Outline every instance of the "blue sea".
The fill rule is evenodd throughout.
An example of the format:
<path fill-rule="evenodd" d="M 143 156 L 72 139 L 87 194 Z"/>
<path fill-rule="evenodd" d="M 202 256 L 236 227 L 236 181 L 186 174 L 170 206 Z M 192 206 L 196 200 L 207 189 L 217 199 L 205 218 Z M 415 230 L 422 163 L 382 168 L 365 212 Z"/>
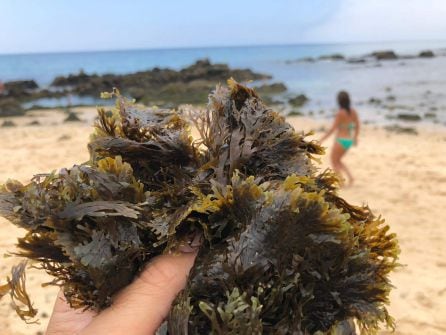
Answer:
<path fill-rule="evenodd" d="M 254 71 L 271 74 L 274 82 L 284 82 L 289 90 L 284 98 L 303 93 L 311 99 L 309 104 L 303 109 L 305 113 L 322 117 L 331 117 L 331 113 L 335 106 L 335 97 L 337 92 L 342 89 L 349 91 L 358 110 L 364 110 L 364 120 L 371 122 L 386 122 L 392 119 L 392 113 L 406 112 L 422 115 L 430 114 L 429 119 L 436 123 L 446 123 L 446 41 L 431 42 L 358 43 L 346 44 L 317 44 L 274 46 L 221 47 L 203 48 L 137 50 L 84 52 L 0 55 L 0 81 L 35 79 L 41 87 L 48 86 L 56 76 L 77 73 L 82 70 L 90 74 L 119 73 L 128 73 L 160 67 L 165 68 L 180 69 L 193 63 L 198 59 L 209 58 L 212 62 L 226 63 L 235 68 L 250 68 Z M 294 62 L 298 59 L 339 53 L 347 57 L 358 57 L 377 50 L 393 50 L 400 55 L 417 55 L 421 50 L 431 49 L 439 56 L 429 59 L 417 58 L 359 64 L 351 64 L 341 61 Z M 368 104 L 368 100 L 373 97 L 389 103 L 385 110 Z"/>

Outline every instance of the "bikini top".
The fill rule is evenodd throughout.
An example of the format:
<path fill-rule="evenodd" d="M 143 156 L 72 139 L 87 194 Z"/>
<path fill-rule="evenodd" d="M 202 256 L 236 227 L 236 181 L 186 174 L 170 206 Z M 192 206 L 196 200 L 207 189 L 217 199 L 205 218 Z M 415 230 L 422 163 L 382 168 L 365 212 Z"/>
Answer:
<path fill-rule="evenodd" d="M 349 135 L 351 136 L 353 131 L 356 127 L 355 123 L 354 122 L 350 122 L 346 124 L 341 124 L 340 123 L 339 128 L 347 129 L 349 131 Z"/>

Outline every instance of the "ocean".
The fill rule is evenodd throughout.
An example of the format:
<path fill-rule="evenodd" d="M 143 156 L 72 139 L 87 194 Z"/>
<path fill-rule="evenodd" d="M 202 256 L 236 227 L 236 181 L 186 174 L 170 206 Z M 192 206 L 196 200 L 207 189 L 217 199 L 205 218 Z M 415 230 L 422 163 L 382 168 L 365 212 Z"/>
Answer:
<path fill-rule="evenodd" d="M 136 50 L 62 53 L 0 55 L 0 81 L 35 79 L 41 87 L 48 86 L 56 76 L 77 73 L 82 70 L 89 74 L 120 73 L 129 73 L 159 67 L 177 69 L 190 65 L 199 59 L 208 58 L 213 62 L 226 63 L 235 68 L 250 68 L 254 71 L 271 74 L 274 82 L 283 82 L 289 88 L 286 97 L 302 93 L 310 97 L 310 102 L 303 108 L 304 113 L 324 117 L 331 117 L 333 110 L 336 106 L 335 98 L 338 91 L 342 89 L 351 93 L 353 102 L 359 111 L 364 110 L 364 120 L 371 122 L 391 122 L 393 113 L 415 113 L 434 123 L 446 123 L 446 41 L 434 42 L 355 43 L 347 44 L 319 44 L 271 46 L 221 47 L 203 48 Z M 370 62 L 363 64 L 352 64 L 342 61 L 295 62 L 298 59 L 339 53 L 347 57 L 359 57 L 377 50 L 393 50 L 400 55 L 417 55 L 421 50 L 433 50 L 437 57 L 426 59 L 422 58 L 402 59 L 392 61 Z M 367 102 L 372 98 L 379 99 L 385 105 L 388 101 L 386 108 L 373 106 Z"/>

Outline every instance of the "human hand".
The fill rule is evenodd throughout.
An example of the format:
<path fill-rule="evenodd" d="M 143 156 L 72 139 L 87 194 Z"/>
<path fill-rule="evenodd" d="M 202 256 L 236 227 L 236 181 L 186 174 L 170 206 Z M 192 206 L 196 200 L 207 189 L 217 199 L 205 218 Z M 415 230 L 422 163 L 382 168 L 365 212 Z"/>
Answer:
<path fill-rule="evenodd" d="M 116 295 L 112 305 L 98 314 L 92 311 L 75 310 L 69 307 L 61 291 L 57 298 L 47 330 L 46 335 L 111 335 L 118 334 L 145 335 L 154 334 L 168 314 L 172 303 L 177 295 L 185 286 L 187 277 L 196 257 L 196 252 L 191 253 L 167 254 L 155 258 L 135 280 Z"/>

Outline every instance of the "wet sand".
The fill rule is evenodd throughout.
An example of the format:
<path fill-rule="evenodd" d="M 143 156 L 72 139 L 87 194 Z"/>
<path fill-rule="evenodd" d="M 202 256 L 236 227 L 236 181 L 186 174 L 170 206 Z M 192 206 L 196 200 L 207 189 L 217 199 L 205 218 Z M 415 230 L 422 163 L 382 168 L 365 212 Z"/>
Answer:
<path fill-rule="evenodd" d="M 381 213 L 390 225 L 392 231 L 397 233 L 402 251 L 400 262 L 405 265 L 391 276 L 396 289 L 392 292 L 390 310 L 397 323 L 396 334 L 442 334 L 446 333 L 446 234 L 446 227 L 443 223 L 446 212 L 446 128 L 440 127 L 415 125 L 419 134 L 413 135 L 391 133 L 377 126 L 365 125 L 362 130 L 358 147 L 354 147 L 345 158 L 345 162 L 351 169 L 356 179 L 354 186 L 340 190 L 342 195 L 353 204 L 367 203 L 376 214 Z M 79 116 L 86 122 L 62 123 L 64 115 L 58 112 L 35 112 L 29 116 L 12 119 L 18 126 L 10 128 L 0 128 L 3 143 L 0 147 L 0 184 L 12 177 L 26 183 L 35 173 L 46 172 L 86 161 L 88 157 L 87 144 L 94 115 L 94 109 L 84 108 Z M 39 271 L 30 269 L 27 284 L 35 305 L 39 310 L 40 325 L 26 325 L 12 311 L 7 297 L 0 302 L 0 333 L 4 335 L 43 334 L 58 290 L 53 287 L 42 288 L 39 284 L 49 281 L 49 277 Z M 24 232 L 14 227 L 4 219 L 0 217 L 0 254 L 13 250 L 16 239 Z M 297 130 L 317 130 L 313 138 L 322 137 L 321 127 L 328 127 L 326 122 L 294 117 L 288 119 Z M 0 268 L 0 278 L 2 283 L 10 268 L 17 260 L 2 257 Z M 328 167 L 328 157 L 324 157 L 320 169 Z M 40 126 L 27 126 L 33 120 L 39 120 Z M 332 137 L 324 145 L 332 146 Z"/>

